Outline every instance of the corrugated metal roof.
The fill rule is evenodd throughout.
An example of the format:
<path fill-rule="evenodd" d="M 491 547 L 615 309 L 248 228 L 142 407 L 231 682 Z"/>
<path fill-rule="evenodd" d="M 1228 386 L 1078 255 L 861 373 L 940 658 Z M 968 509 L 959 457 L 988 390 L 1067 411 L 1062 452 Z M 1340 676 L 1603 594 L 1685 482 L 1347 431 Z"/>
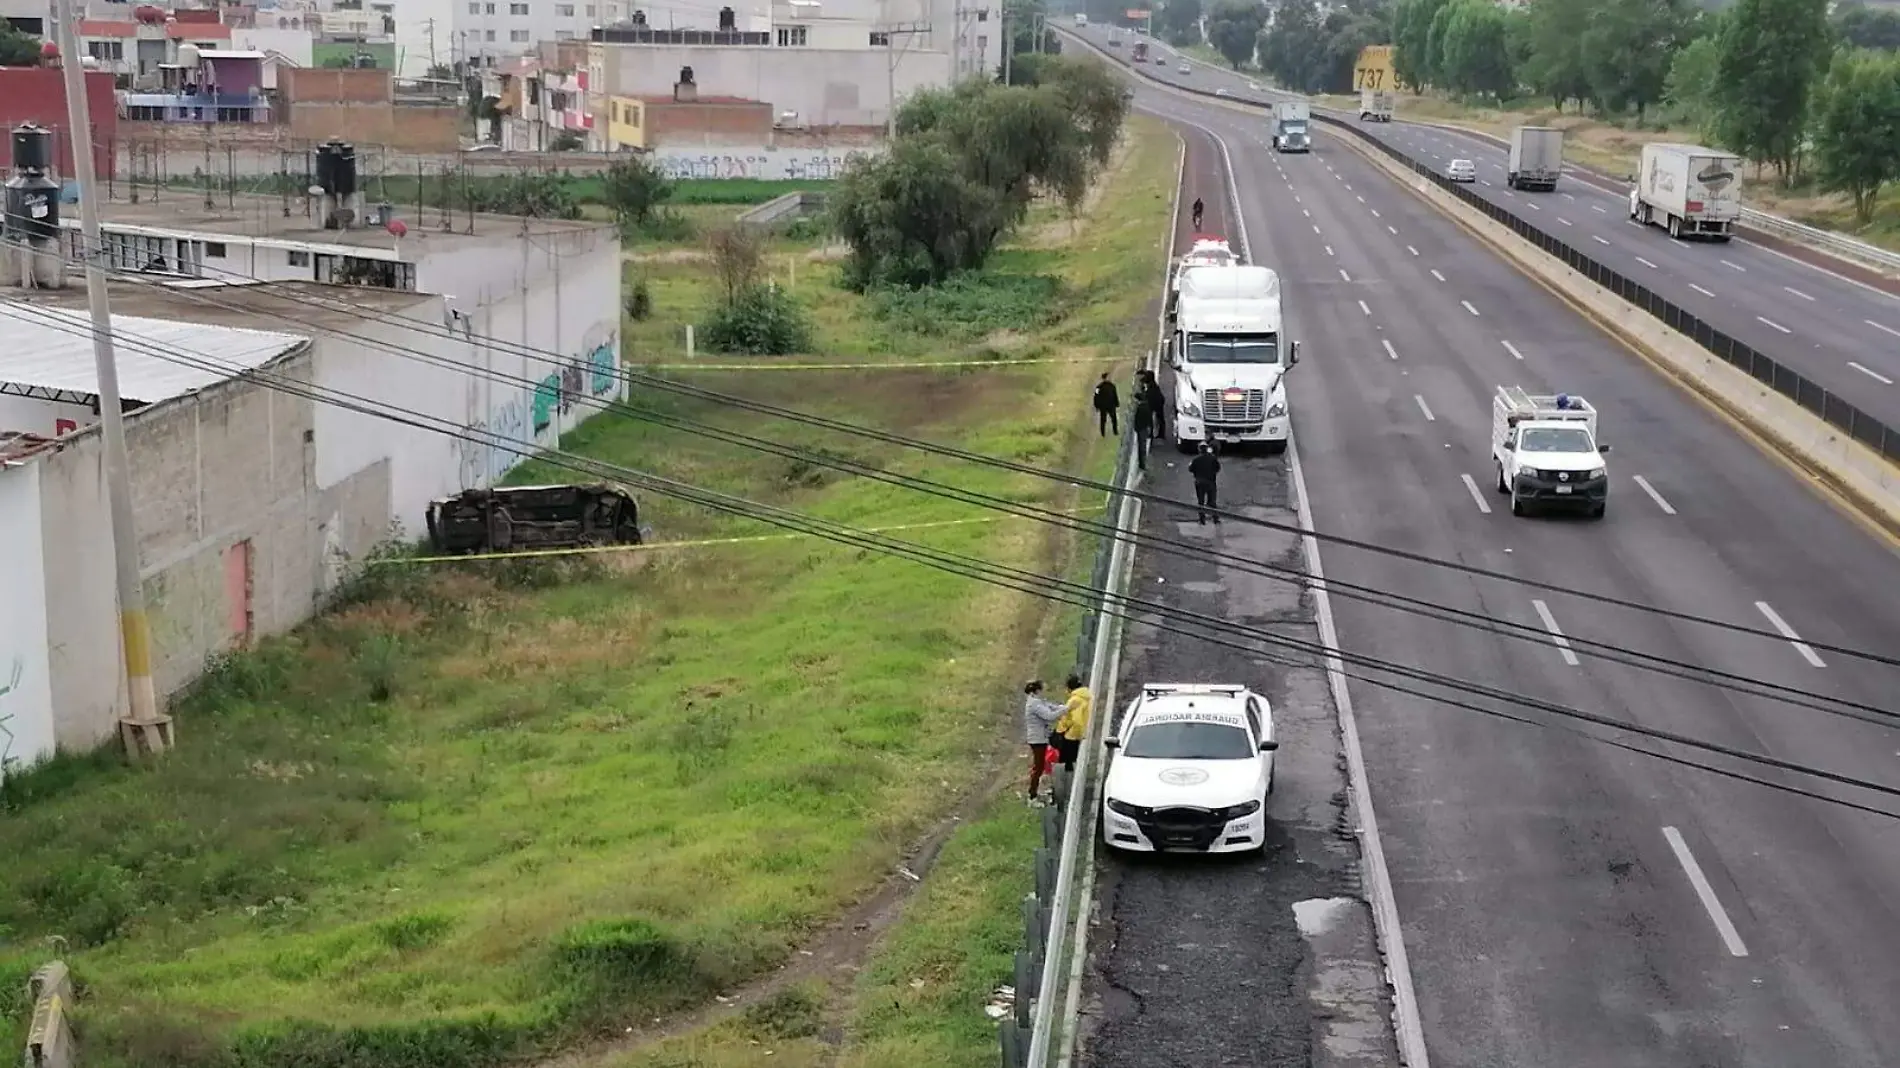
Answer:
<path fill-rule="evenodd" d="M 112 320 L 121 397 L 151 404 L 193 393 L 261 366 L 309 341 L 297 335 L 114 314 Z M 0 383 L 95 396 L 97 388 L 89 315 L 83 311 L 0 300 Z M 231 370 L 214 370 L 173 362 L 145 351 L 154 348 L 183 359 Z"/>

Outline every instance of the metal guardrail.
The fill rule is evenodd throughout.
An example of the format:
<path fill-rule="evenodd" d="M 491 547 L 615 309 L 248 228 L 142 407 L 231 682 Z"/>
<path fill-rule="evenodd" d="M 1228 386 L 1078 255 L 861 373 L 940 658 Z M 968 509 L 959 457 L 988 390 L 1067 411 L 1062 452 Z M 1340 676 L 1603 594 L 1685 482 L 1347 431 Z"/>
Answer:
<path fill-rule="evenodd" d="M 1314 118 L 1371 146 L 1503 225 L 1606 289 L 1797 404 L 1896 465 L 1900 465 L 1900 431 L 1886 426 L 1845 399 L 1622 274 L 1602 264 L 1508 210 L 1482 198 L 1462 184 L 1447 181 L 1437 168 L 1416 160 L 1327 109 L 1313 109 Z M 1211 91 L 1177 85 L 1140 71 L 1145 78 L 1192 95 L 1233 101 L 1236 97 L 1218 97 Z"/>
<path fill-rule="evenodd" d="M 795 220 L 823 211 L 827 202 L 825 193 L 813 191 L 796 191 L 782 195 L 739 214 L 735 219 L 739 224 L 747 226 L 770 227 L 785 225 Z"/>

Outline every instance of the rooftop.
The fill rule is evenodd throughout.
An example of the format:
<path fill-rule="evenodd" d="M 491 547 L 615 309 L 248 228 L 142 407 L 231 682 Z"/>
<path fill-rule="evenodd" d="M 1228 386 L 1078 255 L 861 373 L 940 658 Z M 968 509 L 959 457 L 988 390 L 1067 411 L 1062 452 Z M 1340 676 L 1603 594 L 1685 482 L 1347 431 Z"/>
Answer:
<path fill-rule="evenodd" d="M 313 215 L 305 215 L 306 196 L 215 196 L 214 207 L 207 209 L 202 192 L 162 190 L 155 201 L 143 185 L 139 203 L 116 199 L 101 203 L 101 221 L 108 226 L 134 226 L 199 234 L 217 234 L 396 251 L 399 241 L 383 228 L 373 226 L 342 230 L 323 230 Z M 573 221 L 484 214 L 473 215 L 473 233 L 468 232 L 472 215 L 464 210 L 454 211 L 448 230 L 443 227 L 443 210 L 430 205 L 418 215 L 414 204 L 394 203 L 396 215 L 409 228 L 400 242 L 408 260 L 437 250 L 484 246 L 525 236 L 565 234 L 603 228 L 609 224 L 583 220 Z M 366 199 L 366 207 L 373 209 L 376 203 L 372 195 Z"/>
<path fill-rule="evenodd" d="M 228 40 L 231 35 L 230 27 L 218 22 L 168 22 L 161 25 L 165 35 L 173 40 Z M 132 21 L 81 19 L 78 24 L 77 36 L 81 38 L 131 38 L 136 34 L 140 24 Z"/>
<path fill-rule="evenodd" d="M 108 294 L 115 320 L 123 315 L 270 332 L 268 328 L 286 328 L 305 335 L 361 328 L 364 314 L 391 314 L 441 298 L 435 295 L 367 287 L 327 285 L 311 281 L 236 284 L 210 279 L 179 279 L 162 276 L 111 278 Z M 87 306 L 86 289 L 75 279 L 61 290 L 1 290 L 0 308 L 23 304 L 84 312 Z M 11 321 L 0 318 L 0 327 L 11 327 Z M 0 370 L 7 365 L 0 356 Z"/>

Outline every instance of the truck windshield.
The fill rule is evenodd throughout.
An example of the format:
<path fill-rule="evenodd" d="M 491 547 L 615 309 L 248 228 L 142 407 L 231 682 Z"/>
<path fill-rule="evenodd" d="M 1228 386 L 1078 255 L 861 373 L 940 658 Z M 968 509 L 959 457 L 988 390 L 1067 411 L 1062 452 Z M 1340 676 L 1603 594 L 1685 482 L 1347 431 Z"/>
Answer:
<path fill-rule="evenodd" d="M 1275 365 L 1280 363 L 1277 333 L 1247 335 L 1190 335 L 1187 342 L 1186 359 L 1188 363 L 1211 364 L 1252 364 Z"/>
<path fill-rule="evenodd" d="M 1535 428 L 1524 431 L 1519 447 L 1520 451 L 1544 453 L 1579 453 L 1596 451 L 1588 432 L 1580 428 Z"/>
<path fill-rule="evenodd" d="M 1174 722 L 1148 725 L 1135 730 L 1122 749 L 1124 757 L 1143 759 L 1197 760 L 1241 760 L 1253 758 L 1254 749 L 1246 732 L 1236 727 L 1212 722 Z"/>

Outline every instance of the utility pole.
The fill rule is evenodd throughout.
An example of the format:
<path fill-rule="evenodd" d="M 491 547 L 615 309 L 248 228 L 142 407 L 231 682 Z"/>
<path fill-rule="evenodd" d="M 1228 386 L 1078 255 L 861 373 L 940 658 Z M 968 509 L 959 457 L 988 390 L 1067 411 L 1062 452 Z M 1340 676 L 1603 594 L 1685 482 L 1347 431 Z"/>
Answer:
<path fill-rule="evenodd" d="M 435 28 L 436 19 L 428 18 L 425 23 L 429 55 L 429 76 L 433 78 L 435 70 L 438 64 L 437 59 Z"/>
<path fill-rule="evenodd" d="M 895 81 L 895 72 L 901 57 L 909 50 L 918 33 L 928 33 L 931 28 L 929 22 L 910 22 L 877 27 L 885 35 L 887 56 L 887 139 L 894 140 L 896 135 L 895 119 L 898 108 Z M 897 44 L 897 37 L 901 34 L 905 38 L 901 49 Z"/>
<path fill-rule="evenodd" d="M 1001 6 L 1000 13 L 1001 17 L 1002 83 L 1006 86 L 1010 84 L 1012 44 L 1011 31 L 1011 13 L 1007 0 Z"/>
<path fill-rule="evenodd" d="M 123 656 L 128 684 L 129 714 L 120 720 L 121 740 L 131 758 L 163 753 L 172 746 L 172 720 L 159 711 L 152 671 L 152 642 L 139 566 L 139 554 L 105 273 L 99 258 L 103 249 L 87 92 L 69 0 L 55 0 L 57 41 L 67 103 L 69 143 L 79 195 L 84 245 L 82 250 L 93 339 L 115 568 Z"/>

